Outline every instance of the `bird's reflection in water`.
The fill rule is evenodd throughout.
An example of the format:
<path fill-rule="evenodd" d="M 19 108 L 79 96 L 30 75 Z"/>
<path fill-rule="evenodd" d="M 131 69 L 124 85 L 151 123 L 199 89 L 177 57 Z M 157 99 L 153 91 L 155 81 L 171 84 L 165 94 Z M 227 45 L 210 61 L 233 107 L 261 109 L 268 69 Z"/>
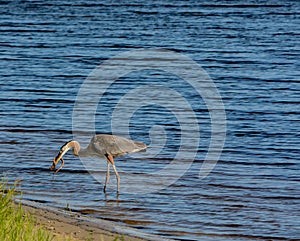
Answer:
<path fill-rule="evenodd" d="M 106 192 L 105 194 L 104 192 L 105 201 L 108 202 L 118 202 L 120 197 L 120 194 L 118 193 L 115 195 L 114 196 L 115 198 L 114 199 L 110 198 L 110 197 L 114 195 L 110 195 Z"/>
<path fill-rule="evenodd" d="M 106 193 L 104 194 L 105 200 L 104 198 L 105 202 L 105 207 L 119 207 L 121 201 L 120 200 L 120 195 L 119 193 L 115 195 L 110 195 Z"/>

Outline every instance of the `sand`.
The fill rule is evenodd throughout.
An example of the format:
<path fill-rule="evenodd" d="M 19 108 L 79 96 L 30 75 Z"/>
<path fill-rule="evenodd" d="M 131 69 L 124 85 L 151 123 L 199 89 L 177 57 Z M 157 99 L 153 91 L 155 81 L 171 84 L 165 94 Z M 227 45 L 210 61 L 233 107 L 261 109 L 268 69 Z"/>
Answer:
<path fill-rule="evenodd" d="M 32 214 L 38 224 L 53 232 L 58 238 L 58 240 L 64 240 L 64 237 L 71 237 L 71 240 L 88 240 L 111 241 L 118 237 L 118 240 L 134 241 L 151 240 L 167 240 L 167 239 L 154 235 L 141 232 L 140 230 L 121 225 L 114 222 L 86 216 L 66 210 L 62 210 L 46 206 L 44 204 L 23 200 L 21 202 L 24 209 Z"/>

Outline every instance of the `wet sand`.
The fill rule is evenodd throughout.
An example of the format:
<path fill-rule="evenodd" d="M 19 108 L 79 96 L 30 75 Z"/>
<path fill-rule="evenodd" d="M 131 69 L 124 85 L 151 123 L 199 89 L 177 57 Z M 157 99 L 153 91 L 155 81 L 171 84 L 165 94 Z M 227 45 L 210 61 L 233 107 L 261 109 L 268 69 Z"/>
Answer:
<path fill-rule="evenodd" d="M 32 215 L 38 224 L 53 232 L 57 237 L 58 240 L 64 240 L 64 237 L 71 237 L 71 240 L 88 240 L 111 241 L 118 237 L 120 238 L 116 240 L 136 241 L 151 240 L 166 240 L 166 239 L 158 236 L 144 233 L 138 230 L 115 223 L 107 220 L 97 219 L 69 211 L 57 209 L 39 203 L 28 201 L 22 201 L 22 207 Z"/>

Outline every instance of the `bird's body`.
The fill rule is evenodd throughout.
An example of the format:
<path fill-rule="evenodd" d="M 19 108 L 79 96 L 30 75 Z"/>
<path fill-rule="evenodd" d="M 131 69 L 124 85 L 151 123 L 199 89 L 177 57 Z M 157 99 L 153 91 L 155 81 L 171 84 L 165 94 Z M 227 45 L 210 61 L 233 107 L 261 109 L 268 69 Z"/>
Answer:
<path fill-rule="evenodd" d="M 108 155 L 112 155 L 114 158 L 119 157 L 146 149 L 146 145 L 144 143 L 131 140 L 119 136 L 104 134 L 98 134 L 93 137 L 90 142 L 88 146 L 85 150 L 86 150 L 93 155 L 101 158 L 105 158 L 107 154 Z M 81 153 L 79 151 L 79 157 Z"/>
<path fill-rule="evenodd" d="M 106 186 L 109 180 L 109 168 L 111 164 L 115 172 L 117 179 L 118 193 L 119 189 L 120 178 L 114 163 L 114 158 L 123 156 L 132 153 L 141 151 L 146 149 L 147 147 L 144 143 L 131 140 L 118 136 L 114 135 L 102 134 L 98 134 L 93 136 L 87 148 L 83 149 L 80 146 L 79 142 L 73 140 L 66 143 L 60 148 L 58 155 L 54 158 L 53 163 L 50 168 L 52 171 L 61 159 L 62 164 L 58 170 L 57 168 L 56 173 L 62 168 L 64 164 L 63 155 L 67 153 L 69 149 L 73 149 L 74 155 L 81 157 L 85 157 L 96 156 L 107 160 L 107 171 L 105 184 L 104 189 L 104 193 L 106 190 Z"/>

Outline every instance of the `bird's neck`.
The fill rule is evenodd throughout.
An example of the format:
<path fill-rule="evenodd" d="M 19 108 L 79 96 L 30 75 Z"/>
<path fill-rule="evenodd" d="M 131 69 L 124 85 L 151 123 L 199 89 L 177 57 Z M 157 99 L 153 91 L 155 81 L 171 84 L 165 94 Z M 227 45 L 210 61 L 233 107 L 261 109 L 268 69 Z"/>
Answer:
<path fill-rule="evenodd" d="M 82 150 L 80 145 L 79 142 L 75 141 L 71 141 L 69 144 L 69 147 L 74 149 L 73 150 L 74 155 L 81 157 L 84 157 L 89 156 L 89 154 L 88 156 L 89 152 L 88 148 L 83 149 Z"/>

